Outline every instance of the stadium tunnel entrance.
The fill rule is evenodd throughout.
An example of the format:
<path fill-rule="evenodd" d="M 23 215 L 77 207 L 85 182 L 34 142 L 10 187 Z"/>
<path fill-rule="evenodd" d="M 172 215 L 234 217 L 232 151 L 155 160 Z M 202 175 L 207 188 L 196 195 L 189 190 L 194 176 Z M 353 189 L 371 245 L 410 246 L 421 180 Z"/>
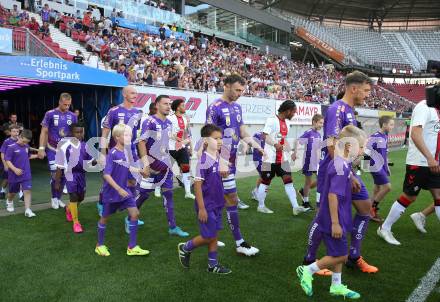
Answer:
<path fill-rule="evenodd" d="M 40 125 L 46 111 L 57 107 L 60 94 L 66 92 L 72 94 L 72 111 L 80 109 L 80 119 L 84 122 L 86 139 L 92 137 L 100 135 L 100 122 L 111 106 L 122 102 L 122 87 L 127 86 L 127 80 L 121 75 L 92 68 L 54 58 L 38 57 L 0 56 L 0 104 L 0 111 L 3 115 L 3 120 L 6 122 L 10 113 L 16 113 L 19 121 L 26 128 L 33 131 L 33 140 L 31 145 L 37 146 L 41 126 Z"/>

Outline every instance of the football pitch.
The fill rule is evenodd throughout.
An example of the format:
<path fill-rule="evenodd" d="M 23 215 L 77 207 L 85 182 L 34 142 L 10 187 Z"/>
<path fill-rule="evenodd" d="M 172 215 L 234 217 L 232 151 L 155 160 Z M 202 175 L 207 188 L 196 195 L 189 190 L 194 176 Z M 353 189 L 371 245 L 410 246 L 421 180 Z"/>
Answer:
<path fill-rule="evenodd" d="M 256 212 L 257 203 L 250 199 L 250 193 L 255 184 L 256 176 L 237 180 L 239 196 L 250 205 L 250 209 L 240 211 L 242 233 L 247 241 L 260 249 L 260 254 L 252 259 L 238 256 L 235 252 L 233 239 L 224 215 L 224 228 L 219 237 L 227 246 L 219 249 L 219 262 L 232 269 L 232 274 L 225 276 L 212 275 L 206 272 L 207 262 L 207 248 L 199 248 L 192 253 L 190 270 L 185 270 L 180 266 L 177 255 L 177 244 L 185 240 L 168 236 L 166 219 L 160 198 L 151 197 L 143 206 L 140 216 L 146 224 L 139 228 L 138 241 L 141 247 L 149 249 L 151 253 L 148 257 L 129 257 L 125 255 L 128 238 L 124 231 L 123 218 L 126 213 L 119 213 L 109 219 L 106 236 L 106 243 L 111 253 L 111 257 L 100 257 L 95 254 L 97 214 L 95 203 L 85 203 L 80 208 L 80 220 L 85 230 L 82 234 L 73 234 L 70 222 L 66 222 L 63 211 L 50 209 L 36 212 L 37 217 L 29 219 L 20 214 L 0 218 L 0 301 L 235 301 L 340 301 L 344 299 L 331 297 L 328 293 L 331 278 L 315 276 L 313 297 L 306 297 L 300 287 L 294 269 L 301 263 L 306 246 L 307 228 L 315 212 L 293 217 L 290 204 L 279 179 L 274 179 L 269 191 L 266 204 L 276 213 L 270 215 Z M 371 221 L 367 237 L 363 244 L 363 255 L 368 262 L 380 268 L 379 274 L 369 275 L 343 268 L 342 282 L 361 294 L 361 301 L 406 301 L 440 255 L 439 221 L 434 214 L 427 218 L 427 234 L 418 233 L 408 215 L 420 210 L 432 202 L 431 195 L 424 191 L 392 229 L 402 246 L 390 246 L 376 235 L 377 224 Z M 406 150 L 390 152 L 390 161 L 394 162 L 391 179 L 393 188 L 381 205 L 380 215 L 386 216 L 392 203 L 400 194 L 404 175 Z M 174 191 L 176 222 L 193 236 L 199 232 L 192 201 L 183 199 L 183 192 L 180 188 Z M 48 176 L 41 162 L 34 162 L 33 167 L 33 200 L 47 203 L 49 194 Z M 88 176 L 88 196 L 97 196 L 101 182 L 97 173 Z M 436 285 L 426 301 L 440 302 L 440 283 Z M 294 173 L 294 182 L 297 189 L 302 186 L 303 178 L 299 173 Z M 366 173 L 362 174 L 368 188 L 372 192 L 372 178 Z M 321 246 L 320 256 L 325 251 Z"/>

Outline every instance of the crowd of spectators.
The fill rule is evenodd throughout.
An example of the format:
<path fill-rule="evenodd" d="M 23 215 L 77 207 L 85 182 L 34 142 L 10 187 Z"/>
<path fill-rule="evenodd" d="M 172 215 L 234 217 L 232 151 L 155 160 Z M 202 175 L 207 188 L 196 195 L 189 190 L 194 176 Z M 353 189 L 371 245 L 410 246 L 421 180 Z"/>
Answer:
<path fill-rule="evenodd" d="M 245 95 L 277 99 L 291 99 L 328 104 L 334 101 L 337 95 L 343 88 L 344 74 L 336 70 L 330 65 L 297 62 L 288 58 L 263 53 L 258 50 L 231 42 L 190 32 L 189 28 L 184 29 L 174 24 L 170 26 L 162 25 L 158 36 L 119 27 L 108 18 L 102 17 L 98 20 L 91 16 L 91 11 L 85 11 L 82 18 L 71 17 L 66 25 L 66 34 L 70 35 L 72 31 L 82 31 L 86 33 L 85 48 L 95 54 L 108 67 L 116 70 L 127 78 L 130 83 L 171 87 L 221 93 L 223 88 L 223 79 L 230 73 L 240 73 L 247 81 Z M 404 111 L 410 109 L 412 105 L 399 96 L 379 86 L 375 86 L 366 104 L 368 108 Z M 60 19 L 58 13 L 50 14 L 51 10 L 44 7 L 41 13 L 45 22 L 56 24 Z M 183 32 L 188 36 L 187 40 L 176 38 L 175 32 Z M 171 34 L 166 38 L 165 32 L 169 30 Z M 78 64 L 84 59 L 78 58 Z"/>

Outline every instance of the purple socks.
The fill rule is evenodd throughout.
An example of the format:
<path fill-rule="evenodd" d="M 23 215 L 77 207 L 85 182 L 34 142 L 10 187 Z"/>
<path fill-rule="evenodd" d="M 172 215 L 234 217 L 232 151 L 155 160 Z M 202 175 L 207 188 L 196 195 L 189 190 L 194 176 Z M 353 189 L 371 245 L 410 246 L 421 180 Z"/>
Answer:
<path fill-rule="evenodd" d="M 311 263 L 315 261 L 316 261 L 316 255 L 320 244 L 322 239 L 322 235 L 318 228 L 319 228 L 319 226 L 317 222 L 317 217 L 315 216 L 310 225 L 308 233 L 308 244 L 307 253 L 304 259 L 306 263 Z"/>
<path fill-rule="evenodd" d="M 233 235 L 235 241 L 237 241 L 242 240 L 242 236 L 240 230 L 238 213 L 237 206 L 230 206 L 232 207 L 227 206 L 226 208 L 227 216 L 228 223 Z"/>
<path fill-rule="evenodd" d="M 135 220 L 130 220 L 129 225 L 130 234 L 129 235 L 129 241 L 128 248 L 132 249 L 133 248 L 137 245 L 137 237 L 138 225 L 138 221 L 137 219 Z"/>
<path fill-rule="evenodd" d="M 353 221 L 353 227 L 351 235 L 351 242 L 349 258 L 353 259 L 357 259 L 360 257 L 361 253 L 361 244 L 365 236 L 368 226 L 370 219 L 370 215 L 362 216 L 358 214 L 356 214 Z"/>
<path fill-rule="evenodd" d="M 106 226 L 105 224 L 102 224 L 98 222 L 97 230 L 98 232 L 98 246 L 104 245 L 104 241 Z"/>
<path fill-rule="evenodd" d="M 187 252 L 192 252 L 195 248 L 194 244 L 193 243 L 192 239 L 188 241 L 187 241 L 184 246 L 183 249 Z"/>
<path fill-rule="evenodd" d="M 217 251 L 211 251 L 213 252 L 208 252 L 208 265 L 209 267 L 213 267 L 217 265 L 218 265 L 217 255 Z"/>
<path fill-rule="evenodd" d="M 175 218 L 174 214 L 174 210 L 173 193 L 171 190 L 167 190 L 162 193 L 163 199 L 163 205 L 165 209 L 169 227 L 170 229 L 174 229 L 176 226 Z"/>

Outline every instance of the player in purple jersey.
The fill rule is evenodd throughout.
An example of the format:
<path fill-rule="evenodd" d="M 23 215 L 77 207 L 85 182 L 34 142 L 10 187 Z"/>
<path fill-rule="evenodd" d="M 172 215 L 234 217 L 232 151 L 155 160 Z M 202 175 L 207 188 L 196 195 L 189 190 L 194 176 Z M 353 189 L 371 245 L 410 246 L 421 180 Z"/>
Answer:
<path fill-rule="evenodd" d="M 57 169 L 55 179 L 56 188 L 59 190 L 62 176 L 64 175 L 66 179 L 66 185 L 70 200 L 69 204 L 66 208 L 66 220 L 73 223 L 73 231 L 76 233 L 82 233 L 83 229 L 78 218 L 78 204 L 84 200 L 86 188 L 86 171 L 87 161 L 93 161 L 87 150 L 87 144 L 83 141 L 84 137 L 84 129 L 83 124 L 73 123 L 70 128 L 71 137 L 64 139 L 61 146 L 57 151 L 56 158 L 56 163 Z"/>
<path fill-rule="evenodd" d="M 31 155 L 30 152 L 28 143 L 32 140 L 32 130 L 24 129 L 18 138 L 17 142 L 9 146 L 7 149 L 4 157 L 6 166 L 8 167 L 8 189 L 7 208 L 8 212 L 14 212 L 14 206 L 13 201 L 15 194 L 19 192 L 20 188 L 23 190 L 25 207 L 25 216 L 30 218 L 36 216 L 31 209 L 31 196 L 32 180 L 30 164 L 29 160 L 39 157 L 35 154 Z"/>
<path fill-rule="evenodd" d="M 236 168 L 236 161 L 239 139 L 242 138 L 247 144 L 251 143 L 253 147 L 260 151 L 263 155 L 264 152 L 256 141 L 252 139 L 247 132 L 247 129 L 242 120 L 242 111 L 241 106 L 236 102 L 244 90 L 245 80 L 239 75 L 234 74 L 225 78 L 223 95 L 208 106 L 206 117 L 206 124 L 213 124 L 220 127 L 223 132 L 223 145 L 221 153 L 221 174 L 223 183 L 227 216 L 229 225 L 236 243 L 236 252 L 248 256 L 256 255 L 260 250 L 248 244 L 243 238 L 241 234 L 237 207 L 238 201 L 235 178 Z M 225 161 L 229 168 L 222 168 L 226 166 Z"/>
<path fill-rule="evenodd" d="M 219 169 L 219 154 L 222 144 L 222 129 L 212 124 L 206 124 L 201 130 L 201 136 L 204 141 L 203 152 L 199 158 L 197 163 L 194 189 L 196 195 L 195 208 L 199 222 L 200 235 L 184 243 L 178 243 L 178 253 L 180 262 L 184 268 L 190 268 L 190 255 L 195 248 L 206 245 L 208 246 L 208 267 L 207 271 L 216 274 L 230 274 L 231 270 L 218 264 L 217 253 L 218 231 L 222 230 L 222 211 L 224 206 L 223 187 Z"/>
<path fill-rule="evenodd" d="M 137 243 L 138 220 L 139 212 L 136 206 L 136 203 L 129 187 L 129 173 L 140 173 L 142 169 L 135 167 L 129 148 L 125 148 L 125 146 L 130 146 L 132 137 L 132 129 L 128 126 L 124 124 L 118 124 L 112 130 L 112 137 L 115 141 L 116 145 L 109 152 L 106 157 L 106 163 L 103 174 L 104 181 L 103 182 L 102 193 L 103 211 L 97 227 L 98 231 L 98 241 L 94 252 L 101 256 L 110 256 L 108 249 L 104 244 L 104 239 L 106 226 L 109 216 L 119 211 L 127 210 L 130 218 L 129 229 L 130 227 L 130 233 L 127 251 L 127 256 L 141 256 L 148 255 L 149 251 L 141 248 Z"/>
<path fill-rule="evenodd" d="M 355 71 L 347 75 L 345 82 L 345 92 L 343 98 L 333 103 L 328 109 L 324 121 L 324 138 L 327 147 L 324 148 L 322 159 L 319 164 L 317 183 L 317 191 L 322 194 L 322 187 L 325 182 L 328 164 L 333 159 L 333 139 L 338 136 L 342 128 L 348 125 L 356 125 L 356 121 L 354 115 L 354 106 L 359 106 L 363 105 L 366 97 L 368 97 L 371 90 L 372 81 L 368 76 L 359 71 Z M 354 192 L 352 196 L 352 202 L 357 212 L 354 218 L 350 245 L 350 252 L 346 266 L 359 268 L 362 272 L 371 273 L 376 273 L 378 268 L 368 264 L 361 255 L 361 244 L 365 236 L 370 218 L 371 204 L 366 187 L 358 176 L 354 175 L 352 182 Z M 308 236 L 308 248 L 307 253 L 304 259 L 304 264 L 309 264 L 315 261 L 318 248 L 322 238 L 320 232 L 316 232 L 319 226 L 315 216 L 310 226 Z"/>
<path fill-rule="evenodd" d="M 309 193 L 311 189 L 315 188 L 317 182 L 312 180 L 312 176 L 317 170 L 318 159 L 319 157 L 320 144 L 322 140 L 320 132 L 323 126 L 324 120 L 323 116 L 320 114 L 315 114 L 312 118 L 312 128 L 304 132 L 299 138 L 298 143 L 306 145 L 305 148 L 303 164 L 302 173 L 305 177 L 305 182 L 304 187 L 299 190 L 300 195 L 302 196 L 304 208 L 308 208 L 313 209 L 309 201 Z M 317 195 L 316 203 L 319 203 L 319 193 Z M 296 152 L 295 155 L 296 158 Z"/>
<path fill-rule="evenodd" d="M 378 222 L 382 222 L 383 220 L 378 213 L 379 209 L 378 205 L 391 190 L 391 184 L 389 180 L 390 172 L 388 165 L 388 134 L 394 127 L 394 119 L 390 116 L 383 116 L 379 118 L 380 130 L 370 136 L 369 145 L 365 152 L 371 157 L 370 162 L 370 169 L 375 170 L 371 172 L 374 181 L 373 202 L 371 212 L 371 220 Z M 378 167 L 375 167 L 376 163 L 374 159 L 380 157 L 381 159 Z M 373 150 L 376 153 L 372 153 Z"/>
<path fill-rule="evenodd" d="M 128 149 L 131 150 L 131 154 L 128 155 L 132 157 L 133 162 L 138 162 L 138 155 L 135 142 L 140 125 L 140 121 L 143 113 L 138 109 L 134 107 L 137 97 L 137 92 L 134 86 L 125 86 L 122 91 L 123 97 L 123 103 L 110 109 L 102 122 L 102 130 L 100 146 L 102 156 L 100 162 L 104 164 L 104 157 L 108 148 L 114 147 L 115 143 L 114 139 L 110 136 L 109 146 L 107 146 L 109 136 L 113 127 L 119 124 L 129 125 L 133 132 L 132 135 L 132 143 Z M 129 180 L 129 188 L 134 196 L 135 194 L 136 180 L 130 173 Z M 143 225 L 144 221 L 138 220 L 139 224 Z M 129 221 L 125 220 L 126 225 L 128 225 Z"/>
<path fill-rule="evenodd" d="M 9 127 L 9 131 L 10 137 L 5 140 L 2 144 L 0 150 L 1 161 L 3 169 L 3 178 L 1 186 L 1 194 L 0 199 L 5 199 L 5 189 L 8 183 L 7 184 L 8 174 L 8 168 L 5 162 L 4 157 L 8 147 L 13 144 L 17 142 L 20 132 L 20 126 L 18 125 L 12 125 Z M 20 195 L 20 199 L 22 196 L 22 192 L 20 189 L 21 194 Z"/>
<path fill-rule="evenodd" d="M 360 294 L 347 288 L 342 282 L 341 274 L 343 265 L 347 260 L 348 247 L 347 238 L 347 234 L 352 232 L 352 216 L 351 212 L 352 196 L 352 188 L 351 183 L 354 178 L 352 176 L 351 162 L 363 152 L 366 141 L 366 136 L 364 132 L 358 128 L 352 125 L 348 125 L 341 130 L 337 140 L 335 140 L 332 149 L 334 155 L 327 168 L 325 182 L 321 185 L 322 191 L 320 209 L 316 219 L 319 226 L 316 231 L 321 233 L 327 250 L 326 256 L 319 260 L 315 261 L 308 265 L 299 266 L 296 270 L 301 286 L 307 296 L 313 296 L 313 290 L 312 283 L 314 274 L 323 269 L 332 269 L 333 271 L 330 289 L 330 294 L 334 296 L 343 296 L 344 298 L 355 299 L 360 298 Z"/>
<path fill-rule="evenodd" d="M 154 115 L 147 118 L 142 124 L 141 136 L 138 143 L 139 150 L 144 167 L 149 167 L 150 176 L 142 178 L 138 186 L 138 192 L 136 202 L 139 209 L 145 201 L 158 185 L 162 189 L 163 205 L 165 209 L 169 227 L 168 231 L 170 235 L 175 235 L 186 238 L 189 234 L 176 225 L 176 221 L 174 213 L 173 190 L 173 175 L 169 152 L 169 141 L 172 129 L 172 123 L 167 118 L 171 110 L 171 101 L 168 95 L 158 95 L 155 101 L 157 111 Z"/>
<path fill-rule="evenodd" d="M 61 207 L 65 208 L 65 204 L 61 200 L 62 194 L 62 190 L 55 190 L 55 183 L 54 179 L 56 170 L 55 162 L 55 158 L 58 142 L 63 138 L 69 134 L 70 125 L 77 122 L 77 117 L 73 112 L 69 111 L 72 101 L 71 95 L 67 93 L 62 93 L 60 96 L 58 107 L 52 110 L 47 111 L 41 124 L 42 127 L 39 142 L 39 148 L 38 155 L 40 159 L 44 159 L 47 156 L 49 168 L 51 175 L 51 195 L 52 193 L 51 204 L 53 209 L 57 209 Z M 62 179 L 60 188 L 64 188 L 65 182 L 65 178 Z"/>

